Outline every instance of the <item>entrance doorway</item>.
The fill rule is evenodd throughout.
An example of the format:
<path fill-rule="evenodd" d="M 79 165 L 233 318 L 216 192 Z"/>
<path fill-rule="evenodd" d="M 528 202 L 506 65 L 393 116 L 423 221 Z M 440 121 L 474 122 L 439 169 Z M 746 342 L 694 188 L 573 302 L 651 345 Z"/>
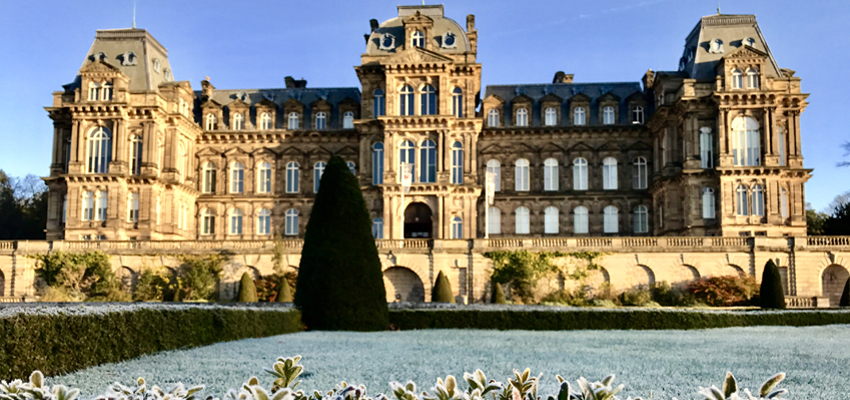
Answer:
<path fill-rule="evenodd" d="M 433 227 L 431 210 L 426 204 L 415 202 L 417 203 L 411 203 L 405 210 L 404 214 L 405 218 L 404 223 L 404 238 L 432 238 L 432 231 Z"/>

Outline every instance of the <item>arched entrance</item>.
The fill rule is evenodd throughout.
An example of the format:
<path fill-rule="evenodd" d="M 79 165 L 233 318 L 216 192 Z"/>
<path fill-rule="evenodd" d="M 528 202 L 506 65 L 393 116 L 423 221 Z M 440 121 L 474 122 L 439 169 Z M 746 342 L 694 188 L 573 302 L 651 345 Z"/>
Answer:
<path fill-rule="evenodd" d="M 432 238 L 433 223 L 432 222 L 432 211 L 426 204 L 416 202 L 408 205 L 404 213 L 404 238 Z"/>
<path fill-rule="evenodd" d="M 5 295 L 5 277 L 2 271 L 0 271 L 0 297 L 6 296 Z"/>
<path fill-rule="evenodd" d="M 829 298 L 829 303 L 831 307 L 837 307 L 839 303 L 844 286 L 850 276 L 850 273 L 843 267 L 839 265 L 831 265 L 825 269 L 822 275 L 822 296 Z"/>
<path fill-rule="evenodd" d="M 420 278 L 410 269 L 403 267 L 392 267 L 383 272 L 383 277 L 387 298 L 387 302 L 425 302 L 425 297 L 424 286 Z"/>

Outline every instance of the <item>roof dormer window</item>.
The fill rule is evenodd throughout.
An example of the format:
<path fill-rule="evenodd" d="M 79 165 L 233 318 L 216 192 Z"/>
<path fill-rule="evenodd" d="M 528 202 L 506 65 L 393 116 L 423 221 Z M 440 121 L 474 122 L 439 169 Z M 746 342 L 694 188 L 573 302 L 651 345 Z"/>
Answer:
<path fill-rule="evenodd" d="M 748 46 L 753 47 L 755 43 L 755 39 L 752 38 L 752 37 L 748 37 L 742 40 L 743 43 Z"/>
<path fill-rule="evenodd" d="M 111 101 L 112 99 L 113 91 L 113 87 L 111 83 L 109 82 L 105 82 L 102 87 L 102 94 L 101 98 L 102 100 Z"/>
<path fill-rule="evenodd" d="M 383 33 L 379 39 L 378 48 L 381 50 L 391 50 L 395 48 L 395 36 L 389 33 Z"/>
<path fill-rule="evenodd" d="M 746 73 L 747 77 L 747 88 L 752 89 L 758 89 L 759 87 L 758 72 L 753 69 L 748 69 Z"/>
<path fill-rule="evenodd" d="M 732 71 L 732 88 L 735 89 L 742 89 L 743 87 L 743 74 L 741 70 L 740 69 L 736 69 Z"/>
<path fill-rule="evenodd" d="M 442 36 L 441 47 L 445 49 L 451 49 L 457 47 L 457 39 L 455 34 L 447 30 Z"/>
<path fill-rule="evenodd" d="M 153 61 L 153 68 L 154 72 L 159 73 L 160 73 L 161 67 L 161 63 L 159 59 L 157 58 L 156 57 Z"/>
<path fill-rule="evenodd" d="M 137 58 L 134 52 L 130 51 L 127 51 L 121 55 L 121 62 L 122 66 L 135 66 L 137 63 Z"/>
<path fill-rule="evenodd" d="M 89 87 L 89 91 L 88 100 L 91 101 L 95 101 L 99 100 L 100 85 L 98 83 L 94 82 L 90 82 Z"/>
<path fill-rule="evenodd" d="M 425 46 L 425 36 L 423 32 L 421 31 L 415 31 L 412 35 L 412 45 L 413 47 L 417 47 L 424 48 Z"/>

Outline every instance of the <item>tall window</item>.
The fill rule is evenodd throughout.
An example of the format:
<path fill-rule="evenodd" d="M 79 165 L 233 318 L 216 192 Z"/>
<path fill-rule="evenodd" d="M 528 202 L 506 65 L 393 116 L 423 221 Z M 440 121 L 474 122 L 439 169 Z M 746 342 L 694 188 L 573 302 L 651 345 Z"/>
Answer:
<path fill-rule="evenodd" d="M 293 209 L 288 209 L 285 214 L 285 235 L 290 236 L 294 236 L 298 235 L 299 229 L 299 214 L 297 210 Z"/>
<path fill-rule="evenodd" d="M 752 69 L 748 69 L 746 73 L 747 77 L 747 88 L 751 89 L 755 89 L 759 88 L 758 75 L 756 71 Z"/>
<path fill-rule="evenodd" d="M 743 88 L 743 75 L 741 70 L 737 69 L 736 69 L 732 71 L 732 88 L 735 89 L 739 89 Z"/>
<path fill-rule="evenodd" d="M 94 219 L 94 206 L 93 191 L 84 191 L 82 198 L 82 221 L 89 221 Z"/>
<path fill-rule="evenodd" d="M 702 128 L 700 131 L 700 152 L 701 168 L 706 169 L 713 168 L 713 140 L 711 130 L 707 128 Z"/>
<path fill-rule="evenodd" d="M 488 121 L 487 123 L 488 127 L 498 127 L 499 125 L 499 112 L 495 109 L 491 109 L 488 113 Z"/>
<path fill-rule="evenodd" d="M 400 96 L 399 107 L 399 115 L 405 116 L 414 115 L 414 92 L 412 86 L 406 85 L 401 88 L 399 98 Z"/>
<path fill-rule="evenodd" d="M 343 129 L 354 129 L 354 113 L 350 111 L 346 111 L 343 115 Z"/>
<path fill-rule="evenodd" d="M 383 218 L 379 217 L 372 219 L 372 234 L 375 239 L 383 239 Z"/>
<path fill-rule="evenodd" d="M 111 83 L 110 82 L 106 82 L 103 86 L 102 91 L 102 99 L 107 101 L 112 100 L 113 91 L 113 87 Z"/>
<path fill-rule="evenodd" d="M 603 190 L 615 190 L 618 188 L 617 175 L 617 160 L 612 157 L 606 157 L 603 161 Z"/>
<path fill-rule="evenodd" d="M 204 209 L 201 214 L 201 235 L 211 235 L 215 234 L 215 216 L 211 209 Z"/>
<path fill-rule="evenodd" d="M 139 222 L 139 192 L 134 192 L 129 194 L 128 203 L 128 222 Z"/>
<path fill-rule="evenodd" d="M 462 144 L 457 140 L 452 146 L 452 163 L 451 178 L 453 184 L 463 184 L 463 151 Z"/>
<path fill-rule="evenodd" d="M 546 126 L 555 126 L 557 123 L 557 113 L 555 108 L 550 107 L 545 109 L 544 116 L 544 122 Z"/>
<path fill-rule="evenodd" d="M 764 191 L 761 185 L 756 185 L 753 187 L 752 200 L 752 214 L 755 216 L 764 216 Z"/>
<path fill-rule="evenodd" d="M 231 164 L 230 179 L 230 193 L 243 193 L 244 185 L 244 166 L 239 162 L 235 162 Z"/>
<path fill-rule="evenodd" d="M 63 195 L 62 198 L 63 200 L 62 205 L 62 209 L 60 219 L 61 224 L 65 224 L 67 220 L 68 208 L 68 200 L 67 195 Z"/>
<path fill-rule="evenodd" d="M 142 140 L 141 136 L 137 135 L 133 135 L 130 140 L 130 147 L 131 151 L 130 158 L 130 170 L 131 174 L 135 175 L 139 175 L 141 171 L 142 149 Z"/>
<path fill-rule="evenodd" d="M 559 191 L 559 175 L 558 170 L 559 168 L 557 160 L 553 158 L 549 158 L 544 161 L 544 191 Z"/>
<path fill-rule="evenodd" d="M 610 106 L 607 106 L 603 108 L 603 124 L 607 125 L 614 124 L 615 119 L 614 117 L 615 113 L 614 112 L 614 108 Z"/>
<path fill-rule="evenodd" d="M 648 210 L 646 206 L 640 205 L 635 208 L 634 213 L 634 233 L 639 234 L 648 232 Z"/>
<path fill-rule="evenodd" d="M 457 87 L 452 91 L 452 114 L 458 118 L 463 118 L 463 92 L 461 88 Z"/>
<path fill-rule="evenodd" d="M 574 125 L 585 125 L 586 121 L 586 113 L 584 108 L 582 107 L 576 107 L 574 110 Z"/>
<path fill-rule="evenodd" d="M 557 234 L 559 231 L 559 212 L 557 208 L 553 206 L 550 206 L 544 209 L 544 233 L 549 234 Z"/>
<path fill-rule="evenodd" d="M 111 139 L 111 133 L 105 128 L 99 127 L 90 132 L 87 142 L 88 157 L 87 170 L 88 173 L 108 173 L 108 165 L 111 161 L 112 152 Z"/>
<path fill-rule="evenodd" d="M 215 115 L 210 113 L 211 114 L 207 114 L 206 118 L 205 129 L 208 130 L 215 130 L 216 128 L 217 119 Z"/>
<path fill-rule="evenodd" d="M 501 213 L 499 209 L 495 207 L 488 207 L 488 234 L 501 234 Z"/>
<path fill-rule="evenodd" d="M 69 133 L 64 142 L 64 152 L 65 150 L 64 157 L 64 173 L 68 173 L 69 171 L 71 156 L 72 139 Z"/>
<path fill-rule="evenodd" d="M 286 169 L 286 193 L 299 193 L 299 182 L 300 174 L 299 165 L 296 161 L 292 161 L 287 164 Z"/>
<path fill-rule="evenodd" d="M 182 230 L 186 228 L 186 219 L 187 209 L 186 205 L 182 202 L 180 202 L 179 206 L 178 219 L 177 224 L 178 222 L 178 229 Z"/>
<path fill-rule="evenodd" d="M 500 172 L 500 164 L 498 160 L 491 159 L 487 162 L 486 167 L 486 172 L 494 174 L 494 191 L 499 193 L 500 189 L 500 183 L 501 179 Z"/>
<path fill-rule="evenodd" d="M 451 225 L 451 239 L 463 239 L 463 228 L 462 219 L 456 215 L 452 220 Z"/>
<path fill-rule="evenodd" d="M 257 221 L 257 235 L 270 235 L 271 211 L 267 209 L 261 209 L 258 214 Z"/>
<path fill-rule="evenodd" d="M 96 210 L 95 219 L 97 221 L 105 221 L 107 217 L 107 210 L 108 206 L 107 195 L 107 190 L 100 190 L 95 192 L 95 206 Z"/>
<path fill-rule="evenodd" d="M 384 155 L 383 156 L 384 147 L 382 142 L 376 142 L 372 147 L 372 181 L 373 185 L 378 185 L 383 183 Z"/>
<path fill-rule="evenodd" d="M 437 114 L 436 91 L 434 87 L 430 85 L 426 85 L 422 88 L 421 97 L 421 115 L 433 115 Z"/>
<path fill-rule="evenodd" d="M 216 189 L 216 166 L 211 162 L 206 162 L 203 167 L 203 172 L 202 193 L 215 193 Z"/>
<path fill-rule="evenodd" d="M 400 144 L 399 149 L 399 161 L 398 176 L 399 182 L 401 182 L 402 168 L 403 164 L 413 165 L 413 176 L 411 179 L 412 181 L 415 176 L 415 147 L 412 141 L 406 140 Z"/>
<path fill-rule="evenodd" d="M 747 188 L 742 184 L 738 184 L 736 191 L 737 215 L 744 216 L 750 215 L 749 214 L 748 193 Z"/>
<path fill-rule="evenodd" d="M 233 116 L 233 125 L 232 129 L 235 130 L 240 130 L 244 129 L 244 118 L 242 113 L 235 113 Z"/>
<path fill-rule="evenodd" d="M 314 193 L 318 193 L 320 186 L 322 176 L 326 167 L 326 163 L 319 161 L 314 166 Z"/>
<path fill-rule="evenodd" d="M 258 164 L 257 171 L 257 180 L 258 178 L 257 187 L 257 193 L 271 193 L 271 180 L 272 174 L 271 163 L 263 161 Z"/>
<path fill-rule="evenodd" d="M 528 126 L 528 112 L 525 108 L 521 108 L 516 111 L 516 117 L 515 126 L 523 127 Z"/>
<path fill-rule="evenodd" d="M 734 166 L 756 166 L 760 165 L 760 143 L 759 126 L 755 119 L 748 117 L 739 117 L 733 122 L 732 126 L 734 139 L 733 148 Z"/>
<path fill-rule="evenodd" d="M 273 128 L 272 119 L 271 115 L 272 114 L 265 112 L 261 114 L 261 119 L 260 117 L 261 123 L 261 130 L 269 130 Z M 292 129 L 296 129 L 294 128 L 289 128 Z"/>
<path fill-rule="evenodd" d="M 785 219 L 787 219 L 789 215 L 788 202 L 788 197 L 787 192 L 785 188 L 781 188 L 780 191 L 780 209 L 781 217 Z"/>
<path fill-rule="evenodd" d="M 415 47 L 425 47 L 425 36 L 423 32 L 421 31 L 415 31 L 412 35 L 412 46 Z"/>
<path fill-rule="evenodd" d="M 177 165 L 178 171 L 181 177 L 181 179 L 185 179 L 188 174 L 189 169 L 188 165 L 188 155 L 186 147 L 182 141 L 178 145 L 178 152 Z"/>
<path fill-rule="evenodd" d="M 586 234 L 589 232 L 588 225 L 588 209 L 583 206 L 579 206 L 574 209 L 574 234 Z"/>
<path fill-rule="evenodd" d="M 376 89 L 373 93 L 373 117 L 377 118 L 386 114 L 385 105 L 385 95 L 383 89 Z"/>
<path fill-rule="evenodd" d="M 648 186 L 648 170 L 647 163 L 646 159 L 642 157 L 638 157 L 633 163 L 633 189 L 646 189 Z"/>
<path fill-rule="evenodd" d="M 515 212 L 515 234 L 530 234 L 530 222 L 529 217 L 530 217 L 528 208 L 524 207 L 518 207 Z"/>
<path fill-rule="evenodd" d="M 243 211 L 237 208 L 235 208 L 230 212 L 229 234 L 234 235 L 242 235 L 243 217 Z"/>
<path fill-rule="evenodd" d="M 319 130 L 323 130 L 326 129 L 327 125 L 327 114 L 324 112 L 319 112 L 316 114 L 315 129 Z"/>
<path fill-rule="evenodd" d="M 94 82 L 90 82 L 89 87 L 89 91 L 88 100 L 93 101 L 99 100 L 100 90 L 99 91 L 100 86 L 99 84 Z"/>
<path fill-rule="evenodd" d="M 603 211 L 604 213 L 604 225 L 603 229 L 604 233 L 618 233 L 618 209 L 613 206 L 606 206 Z"/>
<path fill-rule="evenodd" d="M 576 158 L 573 163 L 573 190 L 588 190 L 588 164 L 585 158 Z"/>
<path fill-rule="evenodd" d="M 525 159 L 517 159 L 515 166 L 515 191 L 529 191 L 529 161 Z"/>
<path fill-rule="evenodd" d="M 644 110 L 645 109 L 641 106 L 634 106 L 632 109 L 632 123 L 635 124 L 643 124 L 645 119 Z"/>
<path fill-rule="evenodd" d="M 288 114 L 287 121 L 287 129 L 290 130 L 295 130 L 299 129 L 300 125 L 299 121 L 300 117 L 299 113 L 295 112 L 291 112 Z"/>
<path fill-rule="evenodd" d="M 702 191 L 702 215 L 703 219 L 715 219 L 715 198 L 714 189 L 706 187 Z"/>
<path fill-rule="evenodd" d="M 778 136 L 779 161 L 779 166 L 786 166 L 785 135 L 784 129 L 780 128 L 777 128 Z M 70 154 L 70 148 L 67 153 Z"/>
<path fill-rule="evenodd" d="M 420 176 L 420 182 L 425 183 L 432 183 L 436 182 L 436 143 L 430 140 L 426 140 L 422 142 L 420 154 L 421 167 Z"/>

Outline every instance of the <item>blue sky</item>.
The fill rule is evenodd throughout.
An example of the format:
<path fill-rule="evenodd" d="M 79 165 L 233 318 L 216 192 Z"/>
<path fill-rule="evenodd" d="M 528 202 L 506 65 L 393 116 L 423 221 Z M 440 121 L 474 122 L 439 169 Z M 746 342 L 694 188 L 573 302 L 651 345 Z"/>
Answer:
<path fill-rule="evenodd" d="M 286 75 L 307 79 L 309 87 L 360 86 L 352 66 L 358 64 L 371 17 L 382 21 L 396 16 L 397 1 L 211 1 L 137 0 L 137 27 L 149 30 L 168 50 L 175 80 L 189 80 L 195 89 L 206 75 L 217 88 L 256 88 L 283 87 Z M 466 14 L 475 14 L 479 37 L 478 61 L 483 64 L 483 84 L 550 83 L 555 70 L 575 74 L 576 82 L 639 81 L 647 69 L 676 70 L 686 36 L 702 16 L 716 13 L 716 0 L 517 1 L 513 0 L 445 1 L 446 15 L 464 24 Z M 3 1 L 0 11 L 0 129 L 0 168 L 15 176 L 48 174 L 52 142 L 52 124 L 42 107 L 51 105 L 51 93 L 72 80 L 87 54 L 97 29 L 130 28 L 133 14 L 133 0 Z M 838 194 L 850 190 L 850 168 L 835 167 L 844 154 L 838 144 L 850 140 L 850 132 L 841 123 L 848 110 L 850 52 L 842 48 L 850 37 L 850 2 L 838 1 L 759 0 L 739 1 L 722 0 L 722 13 L 756 14 L 760 26 L 780 67 L 796 70 L 811 104 L 801 117 L 805 166 L 815 170 L 806 188 L 807 201 L 820 211 Z"/>

